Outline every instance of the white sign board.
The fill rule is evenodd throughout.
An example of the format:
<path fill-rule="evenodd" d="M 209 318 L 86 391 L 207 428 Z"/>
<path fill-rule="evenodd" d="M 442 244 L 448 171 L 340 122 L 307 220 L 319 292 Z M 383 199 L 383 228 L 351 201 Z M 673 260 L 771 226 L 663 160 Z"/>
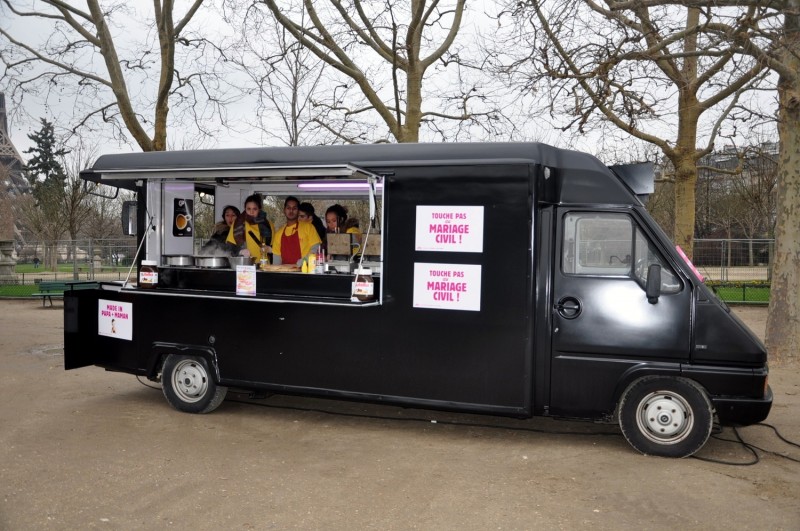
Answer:
<path fill-rule="evenodd" d="M 132 340 L 132 330 L 133 304 L 131 303 L 99 299 L 98 304 L 98 334 L 104 336 L 127 340 Z"/>
<path fill-rule="evenodd" d="M 473 311 L 480 311 L 481 297 L 481 266 L 468 264 L 448 264 L 414 263 L 414 272 L 413 307 Z"/>
<path fill-rule="evenodd" d="M 236 265 L 236 295 L 252 296 L 256 296 L 256 269 L 254 265 Z"/>
<path fill-rule="evenodd" d="M 475 252 L 479 253 L 483 251 L 484 206 L 442 206 L 418 205 L 416 211 L 416 228 L 415 251 L 469 252 Z"/>

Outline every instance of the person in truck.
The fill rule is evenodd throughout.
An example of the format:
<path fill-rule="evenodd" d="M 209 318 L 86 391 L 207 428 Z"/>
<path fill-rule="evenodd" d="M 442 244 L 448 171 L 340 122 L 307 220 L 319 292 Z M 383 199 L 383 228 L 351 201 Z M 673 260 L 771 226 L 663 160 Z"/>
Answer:
<path fill-rule="evenodd" d="M 314 206 L 308 202 L 304 202 L 299 205 L 298 221 L 303 222 L 308 222 L 312 224 L 316 230 L 321 240 L 324 242 L 326 231 L 325 226 L 321 218 L 316 215 Z"/>
<path fill-rule="evenodd" d="M 357 219 L 348 217 L 348 210 L 343 206 L 339 204 L 333 204 L 326 211 L 325 217 L 327 233 L 334 234 L 352 234 L 352 254 L 356 254 L 360 246 L 362 234 L 358 227 L 359 223 Z"/>
<path fill-rule="evenodd" d="M 277 265 L 284 264 L 294 264 L 301 266 L 304 259 L 312 254 L 316 254 L 321 244 L 321 240 L 314 226 L 310 223 L 299 223 L 299 200 L 293 196 L 288 196 L 284 203 L 284 214 L 286 218 L 286 224 L 275 232 L 272 241 L 273 264 Z"/>
<path fill-rule="evenodd" d="M 244 204 L 244 210 L 231 225 L 226 242 L 235 245 L 239 255 L 256 257 L 260 256 L 262 242 L 266 242 L 268 247 L 274 233 L 274 226 L 267 218 L 265 213 L 262 209 L 262 199 L 260 194 L 254 194 L 247 197 Z"/>

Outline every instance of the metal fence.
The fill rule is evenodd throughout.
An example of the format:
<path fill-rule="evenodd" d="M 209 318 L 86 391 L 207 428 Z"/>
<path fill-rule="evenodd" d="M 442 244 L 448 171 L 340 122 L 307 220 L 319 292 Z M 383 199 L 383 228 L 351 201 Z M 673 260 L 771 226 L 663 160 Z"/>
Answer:
<path fill-rule="evenodd" d="M 724 282 L 737 281 L 769 281 L 771 272 L 770 266 L 774 251 L 774 240 L 768 239 L 703 239 L 694 241 L 693 263 L 707 279 Z"/>
<path fill-rule="evenodd" d="M 769 302 L 771 274 L 771 266 L 774 254 L 774 239 L 697 239 L 694 243 L 693 263 L 705 278 L 706 283 L 721 298 L 727 302 L 741 304 L 765 304 Z"/>
<path fill-rule="evenodd" d="M 136 242 L 134 237 L 122 239 L 92 240 L 60 240 L 56 242 L 28 242 L 21 246 L 5 250 L 0 261 L 0 297 L 30 297 L 38 291 L 38 287 L 41 282 L 83 280 L 110 281 L 126 279 L 136 251 Z"/>
<path fill-rule="evenodd" d="M 80 280 L 112 281 L 126 279 L 136 251 L 136 243 L 133 237 L 121 239 L 93 240 L 63 240 L 50 244 L 43 242 L 31 242 L 15 249 L 14 256 L 0 258 L 0 297 L 30 297 L 36 290 L 37 284 L 43 281 Z M 693 262 L 706 279 L 706 283 L 724 300 L 735 303 L 767 303 L 769 299 L 771 265 L 774 249 L 774 240 L 762 239 L 697 239 L 694 243 Z"/>
<path fill-rule="evenodd" d="M 56 264 L 60 266 L 73 265 L 77 268 L 98 267 L 115 267 L 123 265 L 130 265 L 136 252 L 136 242 L 134 237 L 118 239 L 109 239 L 61 240 L 52 243 L 44 242 L 29 242 L 16 248 L 16 260 L 18 265 L 30 264 L 35 266 L 37 261 L 40 265 L 49 266 Z"/>

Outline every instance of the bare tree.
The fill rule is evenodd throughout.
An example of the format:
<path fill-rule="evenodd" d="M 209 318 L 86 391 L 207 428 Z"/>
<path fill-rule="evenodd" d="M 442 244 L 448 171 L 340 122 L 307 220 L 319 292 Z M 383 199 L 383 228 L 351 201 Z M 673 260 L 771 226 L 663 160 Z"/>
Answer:
<path fill-rule="evenodd" d="M 197 121 L 207 112 L 205 104 L 213 105 L 211 72 L 201 70 L 206 40 L 188 31 L 188 26 L 202 5 L 204 0 L 193 0 L 182 15 L 177 15 L 174 0 L 154 0 L 152 17 L 140 29 L 141 17 L 135 14 L 133 4 L 120 1 L 101 4 L 99 0 L 86 0 L 84 9 L 78 3 L 59 0 L 43 0 L 28 7 L 18 0 L 0 0 L 0 16 L 13 22 L 0 28 L 0 57 L 6 69 L 0 81 L 9 85 L 7 91 L 20 109 L 25 98 L 42 97 L 47 105 L 52 100 L 64 98 L 75 99 L 73 116 L 58 121 L 69 122 L 72 131 L 109 123 L 120 140 L 130 135 L 143 151 L 166 150 L 170 111 L 176 107 L 183 109 Z M 176 59 L 179 44 L 184 61 L 179 64 Z M 38 38 L 40 34 L 51 35 L 44 40 Z"/>
<path fill-rule="evenodd" d="M 776 143 L 764 142 L 741 149 L 732 145 L 708 155 L 699 161 L 698 170 L 696 232 L 697 237 L 739 237 L 748 239 L 773 237 L 775 213 L 775 189 L 777 177 Z M 722 226 L 726 229 L 722 235 L 718 233 Z"/>
<path fill-rule="evenodd" d="M 328 144 L 350 135 L 343 127 L 332 133 L 327 129 L 334 127 L 326 117 L 329 106 L 319 101 L 337 91 L 337 83 L 325 78 L 325 64 L 309 50 L 305 48 L 266 10 L 252 9 L 242 9 L 237 2 L 230 2 L 232 8 L 223 14 L 230 26 L 242 29 L 236 32 L 237 37 L 228 47 L 230 60 L 239 67 L 245 81 L 239 89 L 243 92 L 255 96 L 256 103 L 252 113 L 244 118 L 249 125 L 261 131 L 267 142 L 276 141 L 288 145 Z"/>
<path fill-rule="evenodd" d="M 513 17 L 512 36 L 518 44 L 514 48 L 507 39 L 501 42 L 504 51 L 498 53 L 505 73 L 527 90 L 543 90 L 549 95 L 551 116 L 564 129 L 574 129 L 583 133 L 600 121 L 609 122 L 629 135 L 658 147 L 673 167 L 674 213 L 673 239 L 691 254 L 695 221 L 695 190 L 698 160 L 711 152 L 726 120 L 736 116 L 740 94 L 761 82 L 764 76 L 764 63 L 744 55 L 735 47 L 702 31 L 712 22 L 716 10 L 692 8 L 653 9 L 632 1 L 627 9 L 617 11 L 615 1 L 530 0 L 515 4 L 500 18 Z M 754 32 L 748 25 L 751 21 L 746 17 L 738 22 L 738 32 Z"/>
<path fill-rule="evenodd" d="M 81 233 L 83 237 L 95 240 L 99 240 L 122 237 L 121 214 L 121 209 L 122 201 L 131 198 L 123 192 L 118 198 L 110 199 L 94 195 L 87 197 L 85 201 L 90 206 L 90 212 L 83 224 Z"/>
<path fill-rule="evenodd" d="M 333 0 L 324 4 L 310 1 L 280 2 L 273 0 L 259 0 L 256 4 L 264 4 L 284 28 L 306 48 L 346 78 L 341 88 L 347 91 L 356 86 L 363 96 L 365 102 L 352 105 L 338 94 L 328 103 L 330 110 L 340 113 L 348 120 L 374 111 L 388 128 L 389 133 L 397 142 L 418 142 L 422 124 L 430 123 L 434 132 L 438 121 L 450 121 L 475 124 L 488 124 L 502 120 L 502 113 L 476 83 L 460 84 L 459 89 L 452 91 L 452 77 L 448 77 L 448 87 L 426 88 L 424 81 L 439 69 L 445 74 L 450 67 L 468 68 L 462 58 L 464 52 L 455 45 L 465 8 L 465 0 L 454 0 L 442 3 L 438 0 L 413 0 L 409 2 L 372 2 L 361 0 Z M 339 140 L 347 142 L 362 142 L 364 137 L 350 137 L 331 127 L 330 132 L 339 135 Z M 424 102 L 436 99 L 436 106 L 425 110 Z"/>
<path fill-rule="evenodd" d="M 80 171 L 86 168 L 97 155 L 97 149 L 93 147 L 88 147 L 80 141 L 77 147 L 72 149 L 65 163 L 67 178 L 63 195 L 62 208 L 67 232 L 72 240 L 77 240 L 84 224 L 91 214 L 92 210 L 91 206 L 87 200 L 91 190 L 90 186 L 80 178 Z"/>
<path fill-rule="evenodd" d="M 58 207 L 59 205 L 58 198 L 50 196 L 45 197 L 44 202 L 35 200 L 32 196 L 25 196 L 17 199 L 17 207 L 24 225 L 35 237 L 43 242 L 45 249 L 44 263 L 52 270 L 56 270 L 58 255 L 57 246 L 59 241 L 66 232 L 63 216 Z"/>
<path fill-rule="evenodd" d="M 625 9 L 648 8 L 681 4 L 710 13 L 717 13 L 702 29 L 703 33 L 729 45 L 738 53 L 746 53 L 778 75 L 778 128 L 779 142 L 775 234 L 776 243 L 773 263 L 769 310 L 766 334 L 767 345 L 771 358 L 777 362 L 797 361 L 800 353 L 800 268 L 797 261 L 800 256 L 800 0 L 632 0 L 613 2 L 615 13 L 622 13 Z"/>
<path fill-rule="evenodd" d="M 773 237 L 774 233 L 776 187 L 777 181 L 777 154 L 770 149 L 770 145 L 752 146 L 745 150 L 741 166 L 743 171 L 730 178 L 730 189 L 741 201 L 743 208 L 734 214 L 735 220 L 743 236 L 750 239 Z M 751 251 L 751 263 L 753 259 Z"/>

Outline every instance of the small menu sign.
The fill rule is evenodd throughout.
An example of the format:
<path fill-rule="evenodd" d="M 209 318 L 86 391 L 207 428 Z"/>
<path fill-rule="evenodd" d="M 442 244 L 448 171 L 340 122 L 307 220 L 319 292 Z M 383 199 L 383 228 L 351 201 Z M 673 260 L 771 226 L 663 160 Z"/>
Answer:
<path fill-rule="evenodd" d="M 236 294 L 246 296 L 256 296 L 256 269 L 255 265 L 236 265 Z"/>

